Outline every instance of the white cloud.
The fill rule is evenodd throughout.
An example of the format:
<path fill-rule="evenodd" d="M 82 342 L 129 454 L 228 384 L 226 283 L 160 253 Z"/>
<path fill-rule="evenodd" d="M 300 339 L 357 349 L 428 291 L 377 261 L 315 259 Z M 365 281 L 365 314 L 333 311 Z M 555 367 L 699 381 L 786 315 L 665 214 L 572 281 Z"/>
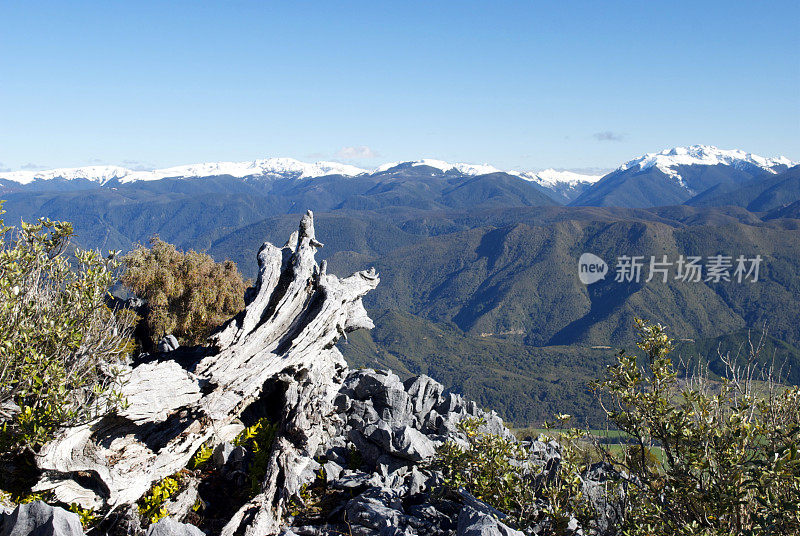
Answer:
<path fill-rule="evenodd" d="M 335 156 L 339 158 L 348 160 L 376 158 L 380 156 L 378 153 L 367 146 L 347 146 L 338 151 Z"/>
<path fill-rule="evenodd" d="M 593 134 L 593 138 L 597 141 L 608 141 L 619 142 L 624 140 L 625 135 L 621 133 L 610 131 L 604 131 Z"/>

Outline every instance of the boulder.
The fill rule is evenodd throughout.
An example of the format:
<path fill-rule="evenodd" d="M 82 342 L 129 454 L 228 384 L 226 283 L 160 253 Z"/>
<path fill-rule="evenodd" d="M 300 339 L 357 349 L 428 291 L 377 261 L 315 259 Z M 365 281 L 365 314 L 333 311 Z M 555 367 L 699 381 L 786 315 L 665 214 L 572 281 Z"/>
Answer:
<path fill-rule="evenodd" d="M 443 389 L 442 385 L 426 375 L 422 375 L 410 378 L 404 382 L 404 386 L 410 398 L 414 415 L 422 422 L 439 402 Z"/>
<path fill-rule="evenodd" d="M 435 454 L 436 450 L 431 440 L 417 430 L 409 426 L 389 426 L 386 422 L 381 421 L 375 425 L 368 426 L 364 431 L 364 435 L 385 452 L 411 461 L 418 462 L 428 459 Z"/>
<path fill-rule="evenodd" d="M 2 525 L 0 529 L 0 536 L 83 536 L 84 532 L 79 516 L 62 508 L 51 506 L 41 501 L 36 501 L 30 503 L 18 505 L 13 511 L 2 515 Z"/>
<path fill-rule="evenodd" d="M 406 516 L 402 511 L 402 505 L 397 495 L 391 490 L 384 488 L 373 488 L 348 501 L 346 508 L 347 518 L 350 523 L 377 530 L 388 528 L 406 526 L 402 519 Z"/>
<path fill-rule="evenodd" d="M 146 533 L 146 536 L 206 536 L 197 526 L 181 523 L 170 517 L 166 517 L 149 527 Z"/>
<path fill-rule="evenodd" d="M 459 514 L 456 535 L 459 536 L 524 536 L 524 533 L 511 528 L 494 518 L 488 513 L 479 511 L 471 506 L 465 505 Z"/>
<path fill-rule="evenodd" d="M 179 344 L 177 339 L 174 335 L 170 334 L 160 340 L 157 346 L 157 351 L 161 353 L 168 353 L 178 349 L 180 345 Z"/>

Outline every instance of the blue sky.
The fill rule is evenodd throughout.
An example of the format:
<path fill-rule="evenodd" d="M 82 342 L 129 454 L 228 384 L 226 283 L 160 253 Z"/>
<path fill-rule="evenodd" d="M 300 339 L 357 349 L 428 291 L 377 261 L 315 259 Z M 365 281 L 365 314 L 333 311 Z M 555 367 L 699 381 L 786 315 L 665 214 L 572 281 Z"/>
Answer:
<path fill-rule="evenodd" d="M 0 3 L 0 168 L 80 166 L 97 163 L 155 167 L 207 161 L 289 156 L 303 160 L 331 159 L 365 165 L 427 157 L 495 165 L 502 168 L 609 168 L 638 155 L 678 145 L 698 143 L 800 159 L 800 1 L 763 2 L 429 2 L 144 2 L 5 2 Z"/>

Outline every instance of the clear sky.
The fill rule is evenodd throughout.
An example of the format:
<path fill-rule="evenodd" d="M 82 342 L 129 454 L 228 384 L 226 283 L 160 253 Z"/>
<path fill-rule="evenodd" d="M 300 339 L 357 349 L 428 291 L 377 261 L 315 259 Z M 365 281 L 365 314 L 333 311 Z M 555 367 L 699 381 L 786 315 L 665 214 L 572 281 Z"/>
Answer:
<path fill-rule="evenodd" d="M 0 169 L 47 168 L 103 163 L 155 168 L 196 162 L 288 156 L 308 161 L 326 159 L 366 165 L 428 157 L 522 169 L 612 167 L 646 152 L 695 143 L 742 149 L 766 156 L 782 154 L 800 161 L 800 3 L 796 0 L 761 2 L 716 1 L 628 2 L 379 1 L 183 2 L 170 1 L 32 2 L 0 1 Z"/>

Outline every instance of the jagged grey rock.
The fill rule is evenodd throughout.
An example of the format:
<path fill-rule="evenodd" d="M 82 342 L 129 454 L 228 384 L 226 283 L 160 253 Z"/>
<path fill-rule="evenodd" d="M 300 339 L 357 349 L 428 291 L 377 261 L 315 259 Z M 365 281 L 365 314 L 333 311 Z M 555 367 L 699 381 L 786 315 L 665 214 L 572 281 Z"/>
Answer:
<path fill-rule="evenodd" d="M 418 462 L 429 458 L 435 454 L 435 448 L 432 442 L 422 433 L 408 426 L 392 426 L 381 420 L 377 425 L 370 425 L 365 428 L 364 435 L 384 451 L 395 456 Z"/>
<path fill-rule="evenodd" d="M 522 532 L 511 528 L 496 519 L 491 515 L 474 508 L 469 505 L 464 505 L 458 518 L 457 536 L 525 536 Z"/>
<path fill-rule="evenodd" d="M 301 219 L 300 228 L 281 249 L 266 242 L 258 252 L 259 273 L 254 289 L 248 292 L 246 309 L 211 337 L 214 350 L 186 370 L 175 361 L 162 360 L 130 369 L 121 394 L 134 402 L 125 411 L 65 430 L 56 439 L 44 446 L 36 462 L 44 475 L 34 489 L 52 491 L 58 500 L 90 508 L 117 507 L 134 503 L 155 483 L 185 467 L 196 450 L 219 430 L 225 429 L 263 395 L 281 401 L 277 413 L 279 427 L 271 452 L 262 492 L 235 514 L 221 534 L 277 534 L 286 505 L 304 483 L 301 478 L 322 442 L 335 433 L 328 417 L 335 413 L 333 402 L 346 375 L 346 363 L 334 343 L 348 331 L 374 327 L 362 304 L 362 297 L 380 282 L 374 270 L 358 272 L 343 279 L 327 273 L 326 263 L 316 264 L 315 251 L 323 245 L 316 239 L 311 211 Z M 98 485 L 86 487 L 72 478 L 77 474 L 92 474 Z M 166 355 L 170 358 L 187 350 L 180 348 Z"/>
<path fill-rule="evenodd" d="M 179 344 L 177 339 L 174 335 L 170 334 L 160 340 L 157 346 L 157 351 L 162 353 L 166 353 L 171 352 L 178 349 L 180 345 Z"/>
<path fill-rule="evenodd" d="M 442 385 L 426 375 L 422 375 L 410 378 L 404 382 L 404 386 L 411 400 L 414 414 L 420 419 L 425 419 L 427 415 L 431 412 L 439 400 L 443 390 Z"/>
<path fill-rule="evenodd" d="M 53 507 L 41 501 L 37 501 L 19 505 L 10 513 L 2 514 L 0 525 L 0 536 L 83 536 L 84 532 L 78 515 L 58 507 Z"/>
<path fill-rule="evenodd" d="M 146 533 L 146 536 L 206 536 L 200 529 L 193 525 L 181 523 L 170 517 L 166 517 L 149 527 Z"/>

